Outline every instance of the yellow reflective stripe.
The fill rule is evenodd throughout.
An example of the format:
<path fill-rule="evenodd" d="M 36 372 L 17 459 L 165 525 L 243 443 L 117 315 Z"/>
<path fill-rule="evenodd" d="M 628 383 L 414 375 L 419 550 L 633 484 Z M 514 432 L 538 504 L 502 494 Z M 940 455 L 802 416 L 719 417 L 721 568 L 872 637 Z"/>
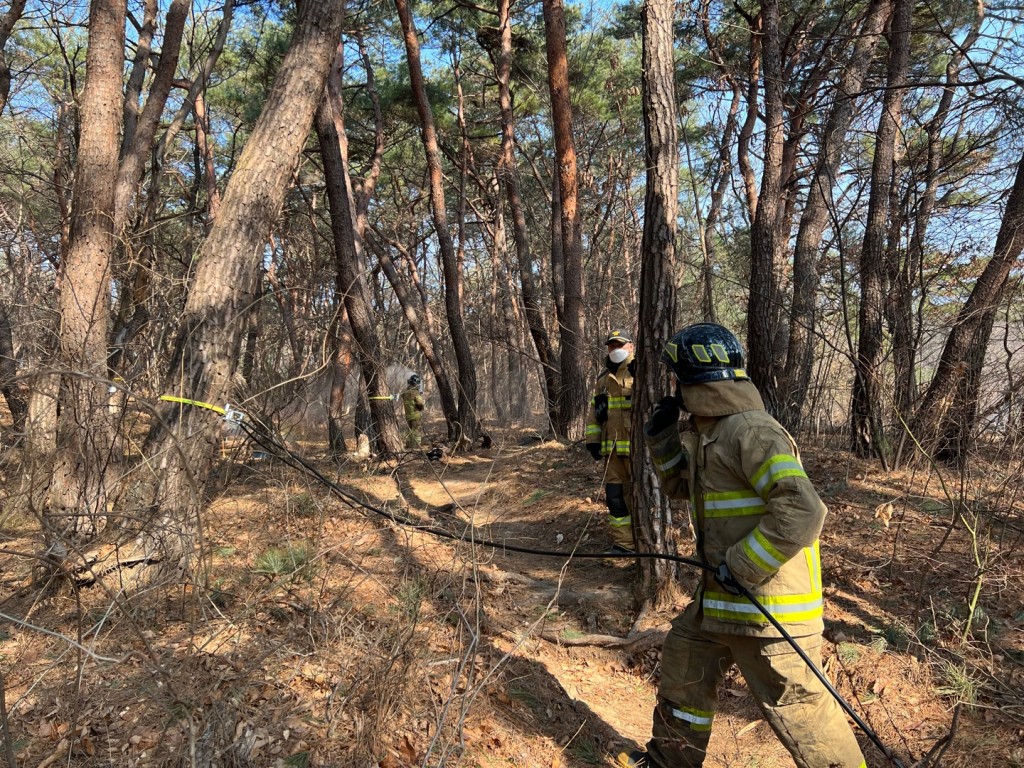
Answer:
<path fill-rule="evenodd" d="M 816 541 L 811 547 L 804 548 L 804 554 L 810 576 L 812 589 L 817 592 L 822 592 L 822 585 L 820 561 L 820 550 L 819 541 Z"/>
<path fill-rule="evenodd" d="M 763 571 L 769 574 L 774 574 L 789 559 L 769 542 L 759 529 L 755 528 L 743 541 L 742 548 L 745 554 Z"/>
<path fill-rule="evenodd" d="M 705 517 L 716 518 L 765 514 L 764 500 L 747 490 L 730 492 L 710 493 L 704 495 Z"/>
<path fill-rule="evenodd" d="M 769 492 L 783 477 L 807 477 L 800 463 L 793 455 L 780 454 L 771 457 L 762 465 L 750 480 L 752 486 L 763 499 Z"/>
<path fill-rule="evenodd" d="M 589 436 L 600 435 L 601 431 L 601 427 L 596 424 L 588 424 L 586 430 L 586 434 L 589 438 Z"/>
<path fill-rule="evenodd" d="M 623 397 L 610 397 L 608 400 L 608 405 L 610 410 L 616 409 L 625 410 L 631 409 L 631 399 Z"/>
<path fill-rule="evenodd" d="M 607 453 L 611 453 L 613 450 L 622 455 L 628 455 L 630 451 L 630 440 L 612 440 L 605 440 L 602 444 L 602 452 Z"/>
<path fill-rule="evenodd" d="M 631 525 L 631 516 L 619 517 L 609 514 L 608 517 L 608 522 L 611 527 L 627 527 Z"/>
<path fill-rule="evenodd" d="M 755 596 L 774 618 L 781 623 L 813 620 L 823 615 L 823 599 L 821 593 L 817 591 L 805 594 L 776 596 Z M 705 591 L 702 603 L 704 613 L 712 617 L 745 623 L 764 625 L 769 623 L 758 608 L 745 598 L 719 592 Z"/>
<path fill-rule="evenodd" d="M 687 723 L 692 730 L 699 731 L 711 731 L 714 712 L 701 710 L 689 707 L 677 707 L 673 706 L 670 711 L 674 717 Z"/>
<path fill-rule="evenodd" d="M 667 474 L 669 470 L 677 467 L 684 458 L 684 452 L 679 450 L 674 454 L 660 461 L 660 457 L 652 457 L 652 461 L 657 472 L 662 475 Z"/>

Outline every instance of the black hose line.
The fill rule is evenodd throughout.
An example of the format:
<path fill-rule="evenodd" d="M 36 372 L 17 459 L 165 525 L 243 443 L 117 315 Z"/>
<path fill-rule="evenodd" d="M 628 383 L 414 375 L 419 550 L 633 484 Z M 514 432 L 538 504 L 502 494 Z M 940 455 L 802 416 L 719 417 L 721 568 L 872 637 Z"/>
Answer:
<path fill-rule="evenodd" d="M 524 547 L 467 536 L 476 530 L 469 525 L 466 533 L 459 535 L 431 525 L 426 525 L 409 518 L 400 517 L 391 512 L 369 504 L 346 491 L 328 478 L 303 458 L 282 444 L 261 424 L 257 430 L 246 421 L 238 424 L 250 438 L 293 468 L 313 476 L 335 495 L 355 508 L 365 509 L 398 525 L 445 539 L 503 551 L 566 559 L 611 559 L 618 558 L 667 560 L 712 573 L 716 568 L 700 561 L 672 554 L 649 552 L 621 553 L 565 552 Z M 835 688 L 778 620 L 744 587 L 737 583 L 740 593 L 756 607 L 794 650 L 842 708 L 895 768 L 906 768 L 903 764 Z"/>

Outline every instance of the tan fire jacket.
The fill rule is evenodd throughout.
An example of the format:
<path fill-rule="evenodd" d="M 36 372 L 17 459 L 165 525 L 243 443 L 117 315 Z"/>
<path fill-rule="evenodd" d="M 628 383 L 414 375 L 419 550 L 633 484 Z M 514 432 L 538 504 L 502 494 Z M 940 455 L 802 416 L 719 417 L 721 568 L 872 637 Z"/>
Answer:
<path fill-rule="evenodd" d="M 590 414 L 586 432 L 586 443 L 601 443 L 601 455 L 607 456 L 614 453 L 620 456 L 630 456 L 631 399 L 634 379 L 629 367 L 635 358 L 632 354 L 616 368 L 615 372 L 607 370 L 598 378 L 590 405 Z M 602 425 L 599 420 L 599 401 L 607 397 L 606 420 Z"/>
<path fill-rule="evenodd" d="M 793 438 L 765 410 L 756 388 L 748 381 L 724 381 L 684 387 L 681 394 L 697 431 L 681 435 L 675 426 L 645 438 L 664 491 L 673 498 L 689 498 L 699 557 L 714 567 L 726 561 L 731 572 L 794 637 L 821 632 L 823 606 L 818 538 L 827 511 L 804 471 Z M 702 626 L 710 631 L 757 636 L 779 636 L 777 631 L 748 599 L 728 593 L 708 574 L 695 595 L 702 605 Z"/>
<path fill-rule="evenodd" d="M 424 401 L 422 396 L 415 387 L 410 387 L 404 391 L 400 395 L 403 405 L 405 419 L 410 423 L 420 421 L 422 417 L 422 412 L 424 408 Z"/>

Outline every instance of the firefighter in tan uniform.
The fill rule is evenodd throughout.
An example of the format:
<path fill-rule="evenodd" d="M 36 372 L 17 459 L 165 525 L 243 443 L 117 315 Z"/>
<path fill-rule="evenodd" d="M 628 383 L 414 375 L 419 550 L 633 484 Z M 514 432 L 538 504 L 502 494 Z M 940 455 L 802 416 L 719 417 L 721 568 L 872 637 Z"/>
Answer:
<path fill-rule="evenodd" d="M 737 664 L 766 719 L 800 768 L 867 768 L 862 752 L 841 708 L 786 641 L 736 586 L 741 584 L 763 604 L 820 668 L 823 603 L 818 538 L 827 511 L 804 471 L 793 438 L 765 410 L 760 396 L 743 369 L 743 351 L 735 336 L 720 325 L 700 324 L 684 328 L 669 343 L 662 357 L 679 381 L 676 397 L 662 398 L 643 432 L 663 489 L 671 497 L 689 499 L 698 557 L 717 571 L 704 577 L 690 605 L 674 621 L 663 647 L 660 683 L 648 751 L 619 755 L 619 765 L 695 768 L 704 763 L 718 700 L 717 689 L 731 665 Z M 689 413 L 692 430 L 679 435 L 680 406 Z"/>
<path fill-rule="evenodd" d="M 421 438 L 420 424 L 424 407 L 424 400 L 419 390 L 421 379 L 418 374 L 414 374 L 409 377 L 406 388 L 400 396 L 408 429 L 405 442 L 406 449 L 415 450 L 421 447 Z"/>
<path fill-rule="evenodd" d="M 626 553 L 635 551 L 630 505 L 632 483 L 630 461 L 630 436 L 631 402 L 633 385 L 634 347 L 631 336 L 626 330 L 616 329 L 606 339 L 607 356 L 605 360 L 607 370 L 599 376 L 591 402 L 590 416 L 586 431 L 586 446 L 595 461 L 605 458 L 604 484 L 609 530 L 612 546 L 609 552 Z"/>

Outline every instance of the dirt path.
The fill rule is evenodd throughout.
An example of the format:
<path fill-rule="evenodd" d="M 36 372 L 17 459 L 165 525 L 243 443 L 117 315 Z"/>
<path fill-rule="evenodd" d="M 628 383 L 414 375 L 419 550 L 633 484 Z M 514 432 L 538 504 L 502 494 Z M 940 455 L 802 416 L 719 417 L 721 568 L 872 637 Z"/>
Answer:
<path fill-rule="evenodd" d="M 208 556 L 201 579 L 183 586 L 175 581 L 129 598 L 112 585 L 71 592 L 43 592 L 31 585 L 31 560 L 15 556 L 36 546 L 38 526 L 9 496 L 3 521 L 4 614 L 25 617 L 51 634 L 8 622 L 0 636 L 0 661 L 18 765 L 88 768 L 175 768 L 222 765 L 238 768 L 498 768 L 582 768 L 612 764 L 612 755 L 647 741 L 659 670 L 661 635 L 679 606 L 645 618 L 646 642 L 621 646 L 633 624 L 636 566 L 629 561 L 540 556 L 451 541 L 401 526 L 343 502 L 317 482 L 275 461 L 227 463 L 203 521 Z M 966 645 L 964 614 L 956 612 L 972 588 L 972 539 L 959 527 L 949 531 L 948 510 L 914 477 L 885 477 L 843 454 L 811 451 L 804 460 L 832 510 L 822 538 L 826 601 L 826 671 L 886 743 L 917 760 L 948 733 L 956 701 L 967 701 L 942 767 L 1024 766 L 1024 613 L 1022 563 L 1009 527 L 986 535 L 991 554 L 974 633 Z M 376 508 L 460 535 L 541 550 L 602 552 L 607 546 L 597 467 L 582 450 L 512 432 L 497 437 L 493 448 L 428 463 L 421 455 L 367 464 L 333 463 L 317 444 L 299 446 L 327 477 Z M 794 765 L 753 705 L 742 680 L 732 675 L 723 687 L 707 767 Z M 887 764 L 862 738 L 870 768 Z M 894 514 L 883 522 L 875 511 L 893 502 Z"/>

